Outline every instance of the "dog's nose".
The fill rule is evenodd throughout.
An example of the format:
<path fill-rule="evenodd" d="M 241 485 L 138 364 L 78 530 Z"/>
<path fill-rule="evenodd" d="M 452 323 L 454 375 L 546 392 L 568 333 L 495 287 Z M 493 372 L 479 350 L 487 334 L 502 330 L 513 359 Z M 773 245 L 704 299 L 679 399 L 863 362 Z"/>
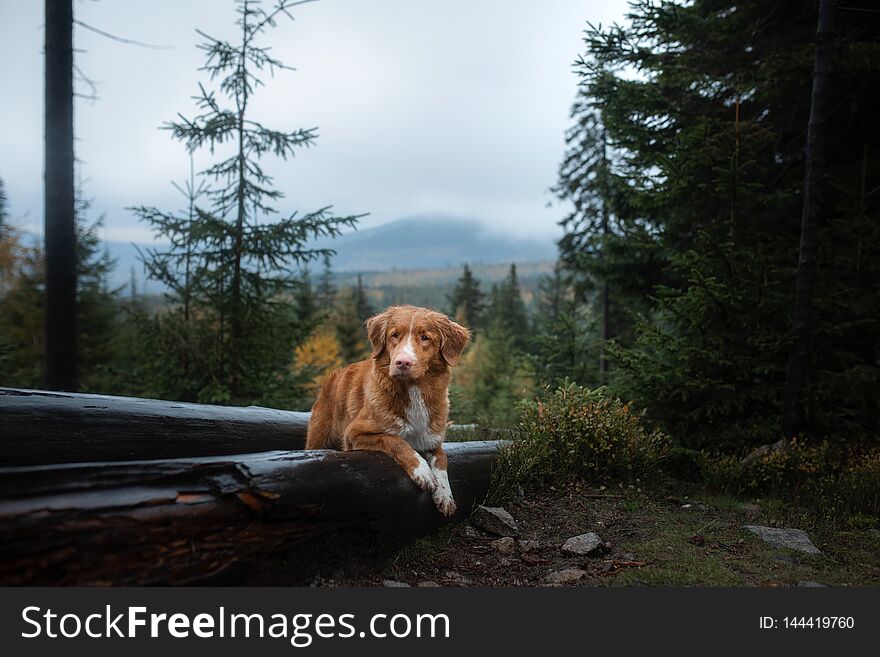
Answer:
<path fill-rule="evenodd" d="M 405 357 L 399 357 L 394 362 L 395 366 L 400 369 L 409 369 L 412 365 L 412 359 Z"/>

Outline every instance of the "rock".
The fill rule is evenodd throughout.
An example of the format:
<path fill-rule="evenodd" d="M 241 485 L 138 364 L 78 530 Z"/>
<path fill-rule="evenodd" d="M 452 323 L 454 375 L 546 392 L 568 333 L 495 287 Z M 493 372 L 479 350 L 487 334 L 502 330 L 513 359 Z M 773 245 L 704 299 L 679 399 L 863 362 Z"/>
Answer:
<path fill-rule="evenodd" d="M 482 539 L 486 538 L 486 534 L 469 525 L 465 527 L 463 532 L 465 537 L 473 539 Z"/>
<path fill-rule="evenodd" d="M 503 567 L 507 567 L 511 565 L 511 561 L 510 559 L 506 557 L 502 557 L 499 561 L 499 565 Z"/>
<path fill-rule="evenodd" d="M 741 460 L 741 464 L 745 466 L 764 457 L 777 452 L 782 452 L 787 448 L 784 439 L 781 439 L 775 443 L 761 446 L 752 451 Z"/>
<path fill-rule="evenodd" d="M 515 549 L 515 542 L 513 538 L 509 537 L 503 537 L 490 542 L 489 545 L 498 552 L 504 554 L 509 554 Z"/>
<path fill-rule="evenodd" d="M 458 586 L 467 586 L 471 584 L 471 582 L 468 578 L 464 577 L 456 571 L 446 571 L 443 575 L 448 579 L 454 584 Z"/>
<path fill-rule="evenodd" d="M 537 550 L 542 546 L 541 542 L 536 540 L 522 540 L 519 544 L 522 551 L 527 552 Z"/>
<path fill-rule="evenodd" d="M 382 587 L 393 588 L 397 588 L 410 587 L 409 583 L 406 583 L 394 580 L 387 579 L 382 582 Z"/>
<path fill-rule="evenodd" d="M 820 550 L 812 543 L 808 535 L 803 531 L 799 529 L 789 528 L 778 528 L 754 525 L 745 525 L 742 527 L 759 536 L 762 540 L 775 547 L 789 549 L 807 554 L 816 555 L 822 554 Z"/>
<path fill-rule="evenodd" d="M 544 581 L 550 584 L 564 584 L 577 581 L 586 575 L 586 571 L 576 568 L 571 568 L 552 572 L 545 577 Z"/>
<path fill-rule="evenodd" d="M 604 547 L 602 540 L 597 534 L 591 532 L 572 537 L 565 541 L 561 548 L 563 552 L 583 556 L 597 552 Z"/>
<path fill-rule="evenodd" d="M 471 523 L 478 528 L 498 536 L 513 537 L 519 537 L 519 530 L 515 521 L 508 511 L 500 507 L 487 507 L 482 505 L 477 507 L 470 519 Z"/>
<path fill-rule="evenodd" d="M 436 582 L 432 581 L 422 581 L 417 584 L 417 587 L 441 587 L 439 586 L 441 585 Z"/>
<path fill-rule="evenodd" d="M 823 587 L 821 588 L 827 587 L 827 585 L 812 581 L 797 581 L 797 587 L 812 588 Z"/>
<path fill-rule="evenodd" d="M 756 504 L 749 503 L 745 503 L 740 506 L 742 511 L 748 515 L 758 515 L 761 511 L 761 507 Z"/>

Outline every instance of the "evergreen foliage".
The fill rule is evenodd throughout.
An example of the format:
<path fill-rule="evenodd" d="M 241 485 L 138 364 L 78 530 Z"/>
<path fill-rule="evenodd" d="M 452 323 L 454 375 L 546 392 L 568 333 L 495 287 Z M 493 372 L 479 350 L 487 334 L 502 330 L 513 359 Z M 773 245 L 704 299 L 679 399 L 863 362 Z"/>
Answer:
<path fill-rule="evenodd" d="M 104 222 L 103 216 L 88 224 L 87 216 L 91 201 L 83 196 L 78 187 L 75 198 L 77 257 L 77 316 L 78 365 L 81 389 L 90 392 L 117 392 L 129 375 L 121 366 L 125 316 L 120 313 L 120 290 L 108 288 L 107 276 L 115 264 L 102 245 L 99 234 Z M 0 380 L 5 385 L 28 388 L 42 388 L 45 372 L 45 252 L 36 244 L 29 246 L 22 244 L 19 232 L 8 226 L 1 238 L 10 249 L 10 261 L 5 272 L 3 293 L 0 297 Z"/>
<path fill-rule="evenodd" d="M 612 380 L 620 396 L 637 400 L 677 438 L 688 445 L 736 448 L 744 444 L 773 442 L 778 435 L 797 253 L 816 17 L 816 4 L 782 0 L 767 3 L 697 0 L 686 5 L 642 0 L 631 4 L 630 25 L 587 28 L 585 54 L 577 64 L 582 80 L 568 159 L 580 151 L 584 168 L 564 163 L 562 180 L 579 216 L 567 225 L 562 258 L 592 273 L 596 243 L 607 256 L 605 264 L 638 299 L 618 289 L 611 298 L 635 312 L 636 341 L 622 334 L 610 348 L 618 370 Z M 877 187 L 879 161 L 864 154 L 880 148 L 880 137 L 871 125 L 880 107 L 869 87 L 878 83 L 877 47 L 854 25 L 840 25 L 836 38 L 835 90 L 865 102 L 835 105 L 828 128 L 833 149 L 828 158 L 828 210 L 820 235 L 819 275 L 810 373 L 805 400 L 808 432 L 818 435 L 870 435 L 878 411 L 877 274 L 879 197 L 866 191 Z M 602 201 L 609 209 L 612 237 L 604 240 L 594 218 Z M 609 154 L 607 169 L 595 152 L 600 125 Z"/>
<path fill-rule="evenodd" d="M 335 217 L 328 206 L 302 215 L 296 212 L 279 217 L 276 205 L 284 193 L 272 187 L 272 179 L 261 163 L 269 155 L 285 159 L 315 142 L 317 131 L 313 128 L 286 131 L 267 128 L 253 118 L 251 101 L 262 81 L 258 74 L 288 69 L 258 39 L 281 18 L 291 18 L 290 8 L 298 2 L 280 0 L 267 11 L 252 0 L 240 0 L 237 5 L 239 35 L 235 43 L 198 32 L 206 40 L 198 47 L 206 53 L 204 69 L 217 90 L 199 84 L 196 100 L 200 113 L 191 119 L 180 114 L 179 120 L 166 124 L 174 138 L 184 143 L 190 153 L 207 148 L 212 153 L 230 153 L 201 173 L 207 203 L 196 202 L 193 213 L 170 213 L 149 207 L 137 207 L 134 212 L 172 246 L 167 249 L 152 249 L 144 256 L 150 276 L 171 288 L 171 302 L 180 306 L 154 326 L 154 339 L 182 354 L 199 354 L 195 361 L 180 357 L 172 375 L 156 386 L 158 393 L 184 399 L 241 404 L 264 403 L 285 397 L 278 391 L 289 390 L 295 398 L 296 382 L 291 371 L 292 352 L 303 325 L 288 299 L 301 286 L 294 275 L 296 268 L 332 252 L 307 246 L 312 238 L 337 235 L 342 227 L 355 225 L 357 216 Z"/>
<path fill-rule="evenodd" d="M 475 331 L 479 325 L 485 307 L 484 300 L 485 295 L 480 288 L 480 282 L 474 275 L 468 264 L 464 263 L 462 274 L 458 280 L 452 293 L 446 297 L 450 305 L 449 315 L 462 320 L 465 326 Z"/>
<path fill-rule="evenodd" d="M 534 354 L 533 359 L 536 376 L 541 384 L 556 388 L 565 380 L 581 385 L 590 385 L 599 383 L 597 366 L 599 351 L 595 317 L 581 300 L 573 276 L 558 263 L 552 275 L 544 276 L 539 285 L 539 294 L 534 315 Z"/>
<path fill-rule="evenodd" d="M 530 334 L 529 317 L 518 280 L 516 265 L 511 263 L 508 275 L 503 281 L 492 286 L 488 305 L 484 314 L 484 325 L 493 332 L 496 337 L 504 334 L 504 340 L 508 340 L 515 349 L 525 352 L 530 343 Z"/>

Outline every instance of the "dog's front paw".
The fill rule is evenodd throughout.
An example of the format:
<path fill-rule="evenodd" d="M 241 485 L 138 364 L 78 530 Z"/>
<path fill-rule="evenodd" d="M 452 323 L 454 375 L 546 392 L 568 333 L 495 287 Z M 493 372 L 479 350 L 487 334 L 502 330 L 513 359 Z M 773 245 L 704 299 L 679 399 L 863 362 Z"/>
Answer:
<path fill-rule="evenodd" d="M 422 458 L 420 463 L 412 472 L 410 476 L 414 483 L 423 490 L 430 492 L 434 492 L 437 488 L 437 480 L 435 474 L 425 461 Z"/>
<path fill-rule="evenodd" d="M 446 517 L 451 517 L 455 512 L 457 507 L 452 495 L 452 493 L 448 478 L 448 472 L 444 469 L 433 468 L 433 472 L 437 481 L 437 485 L 433 493 L 433 500 L 439 511 Z"/>
<path fill-rule="evenodd" d="M 448 492 L 444 491 L 439 488 L 434 491 L 433 500 L 437 508 L 444 516 L 449 517 L 453 516 L 457 510 L 457 506 L 452 496 Z"/>

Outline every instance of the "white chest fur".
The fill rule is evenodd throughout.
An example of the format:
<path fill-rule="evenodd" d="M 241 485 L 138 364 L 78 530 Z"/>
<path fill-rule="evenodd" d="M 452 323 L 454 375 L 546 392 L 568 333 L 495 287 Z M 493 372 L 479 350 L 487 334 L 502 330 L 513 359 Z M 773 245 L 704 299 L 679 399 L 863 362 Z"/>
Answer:
<path fill-rule="evenodd" d="M 417 451 L 427 451 L 436 448 L 443 440 L 443 436 L 435 433 L 431 430 L 431 420 L 430 411 L 425 402 L 418 386 L 409 387 L 409 400 L 404 418 L 399 421 L 400 427 L 400 435 Z"/>

